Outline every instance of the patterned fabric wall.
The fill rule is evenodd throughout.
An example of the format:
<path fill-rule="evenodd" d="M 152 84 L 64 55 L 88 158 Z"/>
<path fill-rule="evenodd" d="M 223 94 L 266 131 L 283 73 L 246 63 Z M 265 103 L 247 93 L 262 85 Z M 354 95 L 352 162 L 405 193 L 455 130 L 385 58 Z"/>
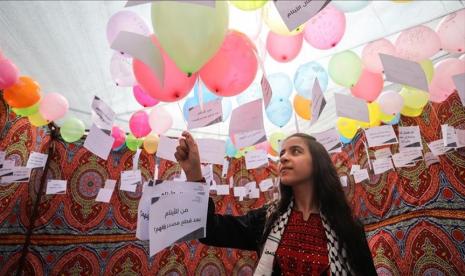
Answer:
<path fill-rule="evenodd" d="M 29 183 L 18 183 L 0 186 L 0 275 L 15 275 L 19 267 L 27 275 L 112 275 L 116 274 L 141 275 L 251 275 L 258 256 L 252 252 L 204 246 L 196 241 L 176 245 L 161 252 L 152 258 L 148 257 L 148 243 L 136 240 L 135 235 L 137 205 L 142 192 L 140 187 L 133 193 L 122 191 L 117 186 L 109 204 L 94 202 L 98 189 L 104 185 L 105 179 L 119 179 L 120 171 L 132 168 L 132 152 L 125 149 L 111 154 L 107 161 L 98 158 L 82 147 L 83 141 L 70 144 L 51 139 L 47 128 L 31 128 L 26 119 L 18 118 L 0 100 L 0 150 L 7 151 L 7 159 L 15 159 L 17 165 L 26 165 L 29 151 L 51 152 L 47 179 L 68 179 L 67 193 L 63 195 L 45 195 L 45 187 L 40 187 L 42 171 L 34 169 Z M 464 275 L 465 269 L 465 148 L 440 157 L 441 162 L 428 168 L 421 162 L 414 167 L 388 172 L 356 185 L 351 177 L 346 192 L 355 213 L 365 223 L 367 235 L 379 275 Z M 455 95 L 442 104 L 426 108 L 422 116 L 415 118 L 402 118 L 401 125 L 420 125 L 425 143 L 440 138 L 440 123 L 465 128 L 465 110 L 460 104 L 459 98 Z M 259 181 L 276 175 L 276 165 L 272 164 L 269 168 L 247 171 L 243 159 L 232 161 L 226 178 L 221 180 L 221 166 L 214 166 L 215 181 L 226 183 L 230 176 L 234 176 L 234 185 L 239 186 L 251 181 Z M 341 154 L 332 155 L 340 176 L 348 175 L 352 164 L 360 164 L 363 168 L 368 166 L 363 133 L 359 133 L 352 143 L 346 146 Z M 260 195 L 259 199 L 239 201 L 232 196 L 213 196 L 218 212 L 237 215 L 244 214 L 250 209 L 259 207 L 272 198 L 272 191 Z M 139 165 L 144 178 L 149 179 L 153 174 L 155 158 L 142 152 Z M 173 179 L 179 172 L 179 166 L 167 161 L 160 161 L 159 176 L 163 179 Z M 31 219 L 37 201 L 37 215 L 32 228 Z M 374 158 L 373 149 L 369 155 Z"/>

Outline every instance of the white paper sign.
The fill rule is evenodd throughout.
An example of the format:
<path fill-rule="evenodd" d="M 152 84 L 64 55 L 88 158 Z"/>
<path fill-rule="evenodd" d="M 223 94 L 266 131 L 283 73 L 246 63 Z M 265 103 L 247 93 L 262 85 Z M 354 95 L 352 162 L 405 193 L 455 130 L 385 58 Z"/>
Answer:
<path fill-rule="evenodd" d="M 94 124 L 93 124 L 85 140 L 84 145 L 85 148 L 94 154 L 105 160 L 107 160 L 108 157 L 115 139 L 110 135 L 107 134 L 99 128 Z"/>
<path fill-rule="evenodd" d="M 113 126 L 113 122 L 116 114 L 115 113 L 109 105 L 102 101 L 99 97 L 95 96 L 94 97 L 93 101 L 91 105 L 92 111 L 92 122 L 97 125 L 97 127 L 104 130 L 111 131 L 111 130 Z"/>
<path fill-rule="evenodd" d="M 311 105 L 312 115 L 311 123 L 312 125 L 317 122 L 317 121 L 323 110 L 326 105 L 326 101 L 323 95 L 323 93 L 319 84 L 319 82 L 317 78 L 315 78 L 314 85 L 312 91 L 312 101 Z"/>
<path fill-rule="evenodd" d="M 4 151 L 0 151 L 0 168 L 2 168 L 2 165 L 5 159 L 6 153 Z"/>
<path fill-rule="evenodd" d="M 383 65 L 384 71 L 385 76 L 386 74 L 386 80 L 392 82 L 409 86 L 422 90 L 426 92 L 429 91 L 428 84 L 425 73 L 420 64 L 416 62 L 380 53 L 379 55 Z"/>
<path fill-rule="evenodd" d="M 272 90 L 271 86 L 268 81 L 264 73 L 261 80 L 261 83 L 262 95 L 263 99 L 265 108 L 267 108 L 271 100 L 272 96 Z"/>
<path fill-rule="evenodd" d="M 229 135 L 236 148 L 241 148 L 254 145 L 266 141 L 266 133 L 264 129 L 263 117 L 262 98 L 242 105 L 232 111 L 229 128 Z"/>
<path fill-rule="evenodd" d="M 372 147 L 388 145 L 394 144 L 399 142 L 398 141 L 396 135 L 393 129 L 392 125 L 384 125 L 382 126 L 369 128 L 365 130 L 365 132 L 369 147 Z"/>
<path fill-rule="evenodd" d="M 255 199 L 260 197 L 260 190 L 256 188 L 252 189 L 248 192 L 250 193 L 248 194 L 250 199 Z"/>
<path fill-rule="evenodd" d="M 225 158 L 224 159 L 222 169 L 222 178 L 225 178 L 227 175 L 229 167 L 229 160 Z"/>
<path fill-rule="evenodd" d="M 121 172 L 120 185 L 120 190 L 124 191 L 135 192 L 138 184 L 140 184 L 142 180 L 141 171 L 139 170 L 131 170 L 127 171 L 123 171 Z"/>
<path fill-rule="evenodd" d="M 444 146 L 447 148 L 456 148 L 457 146 L 457 139 L 454 127 L 450 126 L 447 124 L 443 124 L 442 126 L 441 124 L 441 129 Z"/>
<path fill-rule="evenodd" d="M 226 141 L 217 139 L 201 138 L 203 139 L 197 139 L 196 142 L 199 150 L 200 158 L 202 163 L 208 163 L 221 165 L 223 164 L 226 147 Z"/>
<path fill-rule="evenodd" d="M 245 197 L 247 195 L 247 191 L 245 187 L 241 186 L 239 187 L 234 187 L 233 192 L 234 192 L 234 196 L 237 197 Z"/>
<path fill-rule="evenodd" d="M 343 187 L 347 187 L 348 185 L 348 177 L 344 175 L 345 176 L 341 176 L 340 179 L 341 184 Z"/>
<path fill-rule="evenodd" d="M 399 126 L 398 128 L 399 132 L 399 143 L 400 151 L 405 148 L 422 148 L 420 130 L 419 126 L 411 126 L 403 127 Z"/>
<path fill-rule="evenodd" d="M 109 203 L 116 184 L 116 180 L 107 179 L 103 188 L 100 189 L 95 200 L 98 202 L 102 202 Z"/>
<path fill-rule="evenodd" d="M 328 130 L 320 133 L 316 133 L 312 134 L 316 139 L 319 142 L 323 145 L 328 152 L 329 153 L 334 153 L 341 152 L 342 150 L 342 144 L 340 140 L 339 134 L 335 128 L 332 128 Z"/>
<path fill-rule="evenodd" d="M 456 133 L 457 143 L 457 148 L 465 147 L 465 129 L 455 129 Z"/>
<path fill-rule="evenodd" d="M 48 180 L 47 184 L 46 193 L 47 195 L 52 194 L 65 194 L 67 189 L 67 181 L 65 180 Z"/>
<path fill-rule="evenodd" d="M 259 187 L 262 192 L 268 191 L 269 189 L 273 187 L 273 181 L 270 177 L 269 179 L 262 180 L 259 184 Z"/>
<path fill-rule="evenodd" d="M 454 150 L 451 148 L 448 149 L 444 147 L 444 144 L 443 139 L 440 139 L 429 143 L 428 146 L 431 151 L 435 156 L 439 156 Z"/>
<path fill-rule="evenodd" d="M 216 187 L 217 195 L 229 195 L 230 191 L 229 185 L 224 185 L 220 184 L 222 185 L 217 185 Z"/>
<path fill-rule="evenodd" d="M 26 168 L 41 168 L 45 167 L 47 161 L 48 155 L 49 154 L 44 154 L 37 152 L 31 152 L 31 153 L 29 156 L 27 163 Z"/>
<path fill-rule="evenodd" d="M 15 166 L 15 161 L 13 160 L 4 160 L 3 165 L 2 163 L 2 167 L 0 170 L 0 177 L 9 176 L 13 175 L 13 170 Z"/>
<path fill-rule="evenodd" d="M 359 183 L 365 180 L 369 179 L 369 177 L 368 170 L 366 169 L 360 169 L 353 173 L 355 183 Z"/>
<path fill-rule="evenodd" d="M 422 160 L 423 157 L 421 149 L 414 148 L 412 149 L 407 149 L 399 153 L 393 155 L 392 157 L 395 167 L 399 168 L 404 167 L 408 167 L 408 166 L 413 164 L 418 161 Z"/>
<path fill-rule="evenodd" d="M 188 123 L 188 129 L 192 129 L 209 126 L 217 123 L 221 123 L 223 115 L 222 110 L 222 99 L 219 98 L 217 99 L 203 104 L 203 110 L 200 105 L 195 106 L 189 109 Z"/>
<path fill-rule="evenodd" d="M 274 3 L 278 12 L 283 20 L 289 31 L 291 31 L 295 29 L 306 22 L 318 13 L 322 8 L 326 6 L 329 1 L 313 1 L 309 0 L 305 1 L 281 0 L 273 0 Z"/>
<path fill-rule="evenodd" d="M 352 165 L 350 173 L 350 175 L 353 175 L 356 171 L 360 170 L 360 165 Z"/>
<path fill-rule="evenodd" d="M 176 148 L 179 144 L 178 138 L 170 137 L 162 135 L 160 135 L 159 145 L 158 146 L 157 153 L 157 157 L 161 158 L 175 162 L 177 162 L 174 156 L 175 152 L 176 152 Z"/>
<path fill-rule="evenodd" d="M 337 117 L 344 117 L 364 122 L 369 122 L 369 114 L 368 107 L 365 101 L 361 99 L 352 96 L 339 93 L 334 93 L 336 109 Z"/>
<path fill-rule="evenodd" d="M 266 151 L 260 149 L 258 150 L 248 151 L 245 155 L 246 168 L 249 169 L 253 169 L 268 166 L 269 163 L 267 153 Z"/>
<path fill-rule="evenodd" d="M 9 170 L 10 173 L 1 177 L 1 184 L 8 184 L 16 182 L 28 182 L 30 177 L 31 171 L 31 169 L 26 167 L 15 167 L 11 168 L 7 168 L 4 170 Z"/>
<path fill-rule="evenodd" d="M 235 145 L 240 148 L 242 147 L 246 147 L 245 145 L 249 146 L 261 143 L 265 141 L 266 141 L 266 134 L 263 128 L 258 130 L 255 130 L 247 132 L 243 132 L 235 134 Z"/>
<path fill-rule="evenodd" d="M 456 89 L 461 100 L 462 105 L 465 106 L 465 73 L 461 73 L 463 74 L 456 75 L 452 77 L 453 80 L 456 86 Z"/>
<path fill-rule="evenodd" d="M 133 170 L 137 170 L 141 152 L 142 152 L 142 149 L 138 148 L 136 152 L 133 156 L 133 161 L 132 159 L 133 166 Z"/>
<path fill-rule="evenodd" d="M 378 159 L 374 160 L 372 164 L 373 166 L 374 174 L 379 175 L 377 174 L 381 174 L 389 170 L 393 169 L 393 165 L 391 159 L 392 158 L 387 158 L 383 159 Z"/>
<path fill-rule="evenodd" d="M 375 154 L 375 159 L 381 159 L 388 158 L 392 156 L 392 153 L 390 148 L 381 148 L 383 149 L 376 150 L 374 154 Z"/>
<path fill-rule="evenodd" d="M 431 166 L 432 164 L 439 163 L 440 161 L 438 157 L 436 156 L 431 152 L 426 152 L 424 156 L 425 159 L 425 163 L 427 167 Z"/>

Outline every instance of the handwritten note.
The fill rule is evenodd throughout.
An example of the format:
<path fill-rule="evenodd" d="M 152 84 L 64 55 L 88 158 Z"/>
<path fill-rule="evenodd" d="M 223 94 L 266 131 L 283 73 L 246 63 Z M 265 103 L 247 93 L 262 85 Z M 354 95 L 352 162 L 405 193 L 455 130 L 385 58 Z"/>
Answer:
<path fill-rule="evenodd" d="M 235 143 L 236 147 L 240 147 L 239 148 L 257 144 L 261 143 L 266 141 L 266 134 L 264 129 L 258 129 L 260 130 L 255 130 L 247 132 L 243 132 L 235 134 Z"/>
<path fill-rule="evenodd" d="M 217 99 L 203 104 L 203 110 L 200 105 L 195 106 L 189 109 L 188 124 L 188 129 L 192 129 L 209 126 L 218 123 L 222 122 L 223 113 L 222 112 L 222 99 Z"/>
<path fill-rule="evenodd" d="M 261 150 L 255 150 L 247 152 L 245 156 L 246 166 L 247 169 L 254 169 L 262 167 L 268 166 L 269 163 L 266 151 L 259 149 Z"/>
<path fill-rule="evenodd" d="M 97 195 L 96 200 L 98 202 L 102 202 L 109 203 L 111 199 L 112 193 L 113 195 L 114 188 L 116 184 L 116 180 L 107 179 L 103 188 L 100 189 Z"/>
<path fill-rule="evenodd" d="M 453 151 L 453 149 L 451 148 L 445 148 L 444 145 L 443 139 L 440 139 L 429 143 L 428 146 L 431 151 L 435 156 L 439 156 L 447 153 Z"/>
<path fill-rule="evenodd" d="M 392 158 L 387 158 L 383 159 L 378 159 L 374 160 L 372 164 L 373 166 L 374 174 L 379 175 L 377 174 L 381 174 L 389 170 L 393 169 L 393 165 L 391 159 Z"/>
<path fill-rule="evenodd" d="M 442 124 L 441 127 L 442 136 L 444 144 L 444 147 L 449 148 L 456 148 L 457 146 L 457 139 L 454 127 L 447 124 Z"/>
<path fill-rule="evenodd" d="M 41 168 L 45 167 L 47 161 L 48 155 L 49 154 L 44 154 L 37 152 L 31 152 L 31 153 L 29 156 L 26 167 L 29 168 Z"/>
<path fill-rule="evenodd" d="M 327 5 L 331 1 L 313 1 L 309 0 L 301 1 L 275 0 L 274 3 L 276 8 L 287 28 L 291 31 L 295 29 L 306 22 L 318 13 L 321 9 Z"/>
<path fill-rule="evenodd" d="M 323 145 L 328 152 L 329 153 L 334 153 L 341 152 L 342 150 L 342 143 L 340 142 L 339 135 L 336 129 L 332 128 L 328 130 L 320 133 L 314 133 L 312 134 L 316 139 L 319 142 Z"/>
<path fill-rule="evenodd" d="M 411 126 L 403 127 L 399 126 L 398 128 L 399 132 L 399 143 L 400 151 L 405 148 L 422 148 L 421 138 L 419 126 Z"/>
<path fill-rule="evenodd" d="M 94 97 L 93 101 L 91 105 L 92 111 L 92 121 L 97 127 L 101 129 L 106 130 L 109 132 L 111 131 L 116 114 L 115 113 L 109 105 L 102 101 L 99 97 L 95 96 Z"/>
<path fill-rule="evenodd" d="M 99 128 L 98 128 L 96 124 L 93 124 L 85 140 L 84 145 L 85 148 L 96 155 L 105 160 L 107 160 L 108 157 L 115 139 L 110 135 L 106 133 Z"/>
<path fill-rule="evenodd" d="M 203 138 L 196 140 L 198 147 L 200 158 L 202 163 L 208 163 L 222 165 L 224 160 L 224 156 L 226 148 L 226 143 L 224 140 Z"/>
<path fill-rule="evenodd" d="M 240 148 L 254 145 L 266 141 L 266 133 L 264 129 L 262 100 L 259 99 L 254 101 L 249 102 L 238 107 L 232 111 L 229 128 L 229 135 L 236 148 Z"/>
<path fill-rule="evenodd" d="M 392 153 L 390 148 L 381 148 L 383 149 L 376 150 L 374 154 L 375 154 L 375 159 L 379 159 L 388 158 L 392 156 Z"/>
<path fill-rule="evenodd" d="M 369 147 L 372 147 L 388 145 L 398 143 L 398 141 L 395 133 L 392 126 L 390 125 L 382 125 L 384 126 L 374 127 L 365 130 L 365 132 Z"/>
<path fill-rule="evenodd" d="M 354 165 L 356 164 L 352 165 L 351 169 L 349 174 L 352 175 L 357 171 L 361 169 L 360 166 L 361 165 Z"/>
<path fill-rule="evenodd" d="M 272 90 L 271 86 L 268 81 L 264 73 L 261 80 L 261 87 L 264 104 L 265 108 L 267 108 L 271 100 L 272 96 Z"/>
<path fill-rule="evenodd" d="M 440 161 L 438 157 L 436 156 L 431 152 L 426 152 L 424 156 L 426 166 L 429 168 L 432 164 L 439 163 Z"/>
<path fill-rule="evenodd" d="M 369 177 L 368 170 L 366 169 L 360 169 L 353 173 L 355 183 L 359 183 L 365 180 L 369 179 Z"/>
<path fill-rule="evenodd" d="M 263 180 L 259 183 L 259 187 L 262 192 L 268 191 L 269 189 L 273 187 L 274 183 L 273 185 L 273 180 L 270 178 Z"/>
<path fill-rule="evenodd" d="M 219 184 L 221 185 L 217 185 L 216 188 L 217 195 L 228 195 L 230 194 L 230 190 L 229 185 L 225 184 L 227 185 Z"/>
<path fill-rule="evenodd" d="M 222 169 L 222 178 L 225 178 L 227 175 L 229 167 L 229 160 L 225 158 L 224 159 Z"/>
<path fill-rule="evenodd" d="M 135 192 L 138 184 L 140 184 L 142 180 L 141 171 L 139 170 L 130 170 L 126 171 L 122 171 L 121 173 L 120 184 L 120 190 L 124 191 Z"/>
<path fill-rule="evenodd" d="M 8 184 L 16 182 L 28 182 L 30 178 L 31 170 L 30 168 L 24 167 L 13 167 L 11 168 L 6 168 L 6 170 L 10 172 L 9 173 L 1 177 L 1 184 Z"/>
<path fill-rule="evenodd" d="M 317 121 L 323 110 L 326 105 L 326 101 L 323 95 L 323 93 L 318 80 L 319 79 L 315 78 L 314 85 L 312 91 L 312 100 L 311 104 L 312 116 L 311 123 L 312 125 L 317 122 Z"/>
<path fill-rule="evenodd" d="M 46 189 L 46 193 L 47 195 L 54 194 L 65 194 L 67 189 L 67 181 L 65 180 L 48 180 Z"/>
<path fill-rule="evenodd" d="M 336 109 L 337 117 L 344 117 L 364 122 L 369 122 L 369 114 L 368 107 L 365 101 L 361 99 L 352 96 L 339 93 L 334 93 Z"/>
<path fill-rule="evenodd" d="M 165 159 L 170 161 L 177 162 L 174 156 L 175 151 L 176 153 L 176 148 L 179 144 L 178 138 L 174 137 L 170 137 L 162 135 L 160 135 L 159 145 L 158 146 L 157 153 L 157 157 Z"/>
<path fill-rule="evenodd" d="M 386 74 L 386 80 L 392 82 L 409 86 L 425 91 L 429 90 L 427 81 L 425 73 L 420 64 L 416 62 L 400 58 L 385 54 L 380 53 L 379 55 L 383 65 L 385 76 Z"/>
<path fill-rule="evenodd" d="M 456 133 L 457 143 L 457 148 L 465 147 L 465 129 L 455 129 Z"/>
<path fill-rule="evenodd" d="M 423 150 L 415 148 L 411 148 L 413 149 L 406 149 L 399 153 L 393 155 L 392 158 L 394 162 L 395 167 L 399 168 L 409 166 L 414 164 L 414 163 L 423 159 L 422 151 Z"/>

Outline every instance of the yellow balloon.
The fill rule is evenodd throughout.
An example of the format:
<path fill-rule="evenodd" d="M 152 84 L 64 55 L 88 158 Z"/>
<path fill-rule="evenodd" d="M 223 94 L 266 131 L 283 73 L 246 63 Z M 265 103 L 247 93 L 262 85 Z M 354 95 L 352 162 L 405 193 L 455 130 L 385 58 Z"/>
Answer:
<path fill-rule="evenodd" d="M 43 118 L 41 114 L 38 112 L 28 116 L 28 117 L 30 124 L 37 127 L 43 126 L 48 124 L 49 122 Z"/>
<path fill-rule="evenodd" d="M 425 60 L 424 60 L 419 63 L 425 73 L 428 83 L 430 83 L 433 77 L 434 73 L 434 66 L 431 60 L 427 59 Z"/>
<path fill-rule="evenodd" d="M 381 120 L 380 116 L 381 114 L 381 110 L 379 105 L 377 102 L 373 102 L 368 104 L 369 116 L 370 121 L 369 123 L 369 127 L 373 127 L 378 126 L 381 124 Z"/>
<path fill-rule="evenodd" d="M 405 86 L 404 86 L 400 92 L 399 93 L 402 97 L 404 101 L 404 106 L 406 106 L 412 109 L 423 109 L 427 104 L 429 100 L 429 93 L 425 92 L 421 90 Z"/>
<path fill-rule="evenodd" d="M 390 114 L 386 114 L 381 111 L 380 114 L 380 118 L 381 122 L 382 122 L 386 124 L 389 122 L 390 122 L 394 119 L 395 115 Z"/>
<path fill-rule="evenodd" d="M 337 129 L 341 135 L 348 139 L 352 139 L 356 134 L 359 127 L 359 122 L 355 120 L 348 118 L 343 117 L 339 117 L 337 120 L 336 125 Z"/>
<path fill-rule="evenodd" d="M 423 108 L 416 109 L 412 108 L 409 107 L 404 105 L 404 106 L 401 111 L 401 115 L 408 117 L 416 117 L 422 114 Z"/>
<path fill-rule="evenodd" d="M 298 27 L 294 30 L 290 31 L 289 30 L 282 19 L 275 6 L 272 0 L 267 5 L 265 5 L 262 11 L 262 17 L 265 23 L 269 28 L 271 31 L 277 34 L 290 36 L 295 35 L 301 33 L 304 29 L 304 24 Z"/>
<path fill-rule="evenodd" d="M 311 100 L 309 100 L 297 94 L 295 95 L 293 102 L 294 110 L 295 110 L 298 116 L 305 120 L 310 120 L 312 116 L 311 111 Z"/>
<path fill-rule="evenodd" d="M 244 11 L 252 11 L 260 8 L 264 6 L 267 1 L 268 0 L 230 0 L 230 3 L 237 8 Z"/>
<path fill-rule="evenodd" d="M 154 154 L 157 150 L 159 141 L 159 136 L 156 134 L 150 134 L 144 139 L 143 143 L 143 147 L 146 152 L 150 154 Z"/>

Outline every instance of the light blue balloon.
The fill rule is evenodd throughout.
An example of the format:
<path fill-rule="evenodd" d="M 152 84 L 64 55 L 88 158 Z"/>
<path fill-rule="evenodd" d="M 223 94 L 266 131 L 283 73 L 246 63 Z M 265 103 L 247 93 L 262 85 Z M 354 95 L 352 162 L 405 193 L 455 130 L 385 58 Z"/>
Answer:
<path fill-rule="evenodd" d="M 288 75 L 280 72 L 281 73 L 275 73 L 267 76 L 267 79 L 271 87 L 273 95 L 271 100 L 276 99 L 288 99 L 291 94 L 293 90 L 293 86 L 292 81 Z"/>
<path fill-rule="evenodd" d="M 236 102 L 240 105 L 262 98 L 262 94 L 261 85 L 260 85 L 256 83 L 252 83 L 247 89 L 238 95 L 236 97 Z"/>
<path fill-rule="evenodd" d="M 342 1 L 331 1 L 331 4 L 336 8 L 341 11 L 346 13 L 349 12 L 353 12 L 358 11 L 364 8 L 371 3 L 370 2 L 369 0 L 356 1 L 354 0 L 349 1 L 343 0 L 345 1 L 340 0 Z"/>
<path fill-rule="evenodd" d="M 228 137 L 226 141 L 226 155 L 229 157 L 234 157 L 236 155 L 237 151 L 229 137 Z"/>
<path fill-rule="evenodd" d="M 223 122 L 227 120 L 229 117 L 231 113 L 232 109 L 232 104 L 230 99 L 228 98 L 222 98 L 222 106 L 223 118 Z"/>
<path fill-rule="evenodd" d="M 292 117 L 293 111 L 291 102 L 287 99 L 286 99 L 280 98 L 282 99 L 276 99 L 272 100 L 266 109 L 266 113 L 267 117 L 275 126 L 282 127 L 286 125 Z"/>
<path fill-rule="evenodd" d="M 340 141 L 344 144 L 348 144 L 354 139 L 350 139 L 345 137 L 341 135 L 340 136 Z"/>
<path fill-rule="evenodd" d="M 299 66 L 294 76 L 294 85 L 296 90 L 299 95 L 307 99 L 311 99 L 312 95 L 313 86 L 316 78 L 318 80 L 319 84 L 322 91 L 326 91 L 328 84 L 328 75 L 325 69 L 319 63 L 315 62 L 309 62 Z"/>
<path fill-rule="evenodd" d="M 200 84 L 198 80 L 194 86 L 194 97 L 198 102 L 199 100 L 199 89 L 201 85 L 203 102 L 206 103 L 216 99 L 219 98 L 217 95 L 210 91 L 209 90 L 204 84 Z"/>
<path fill-rule="evenodd" d="M 400 113 L 396 114 L 394 118 L 391 121 L 387 122 L 386 123 L 386 124 L 391 125 L 395 125 L 399 123 L 400 119 Z"/>

